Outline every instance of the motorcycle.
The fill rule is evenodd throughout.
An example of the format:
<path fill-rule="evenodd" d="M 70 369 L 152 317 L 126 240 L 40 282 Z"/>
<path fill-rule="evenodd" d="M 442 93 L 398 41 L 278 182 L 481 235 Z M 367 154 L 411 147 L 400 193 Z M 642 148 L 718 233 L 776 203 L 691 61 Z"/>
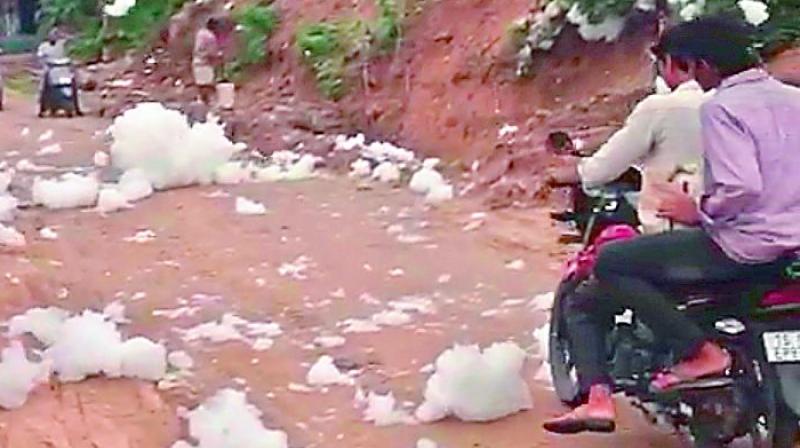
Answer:
<path fill-rule="evenodd" d="M 723 346 L 733 357 L 732 367 L 722 375 L 690 383 L 667 393 L 656 393 L 649 387 L 654 375 L 677 362 L 675 354 L 629 310 L 621 310 L 607 339 L 608 370 L 613 378 L 616 391 L 625 395 L 654 422 L 666 424 L 687 437 L 695 448 L 723 448 L 741 440 L 748 441 L 753 448 L 792 448 L 797 439 L 800 410 L 800 258 L 790 263 L 778 282 L 756 283 L 747 279 L 735 284 L 709 285 L 698 288 L 675 288 L 671 293 L 683 298 L 677 307 L 700 325 L 711 339 Z M 579 385 L 576 367 L 571 360 L 570 345 L 576 342 L 570 339 L 565 317 L 566 301 L 580 284 L 590 278 L 598 248 L 609 241 L 636 236 L 637 223 L 629 208 L 630 191 L 613 187 L 591 195 L 591 213 L 583 223 L 584 248 L 569 261 L 557 291 L 551 317 L 549 358 L 555 390 L 561 401 L 568 405 L 578 405 L 586 397 Z M 731 294 L 738 295 L 738 300 L 718 300 Z M 736 307 L 720 305 L 728 303 L 747 304 Z"/>
<path fill-rule="evenodd" d="M 47 112 L 54 116 L 59 111 L 64 111 L 68 118 L 77 115 L 82 115 L 78 102 L 78 92 L 76 75 L 71 60 L 65 58 L 47 61 L 47 67 L 44 73 L 41 85 L 40 99 L 39 118 L 44 117 Z"/>

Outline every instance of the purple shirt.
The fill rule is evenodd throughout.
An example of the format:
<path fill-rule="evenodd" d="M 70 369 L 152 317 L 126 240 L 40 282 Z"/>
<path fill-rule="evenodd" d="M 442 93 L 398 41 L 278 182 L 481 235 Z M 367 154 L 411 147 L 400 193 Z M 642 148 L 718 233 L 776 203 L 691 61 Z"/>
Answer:
<path fill-rule="evenodd" d="M 705 187 L 700 207 L 704 228 L 730 258 L 743 263 L 758 263 L 769 262 L 800 249 L 800 90 L 777 81 L 761 69 L 753 69 L 728 78 L 723 82 L 718 91 L 701 109 L 701 116 L 705 164 Z"/>

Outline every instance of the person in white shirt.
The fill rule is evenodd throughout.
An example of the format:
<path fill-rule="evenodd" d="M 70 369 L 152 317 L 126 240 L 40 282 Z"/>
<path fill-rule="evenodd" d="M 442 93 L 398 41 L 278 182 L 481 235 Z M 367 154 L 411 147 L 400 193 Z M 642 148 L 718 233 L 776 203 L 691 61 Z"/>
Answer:
<path fill-rule="evenodd" d="M 669 221 L 658 217 L 659 191 L 669 184 L 682 191 L 699 195 L 702 175 L 701 126 L 699 110 L 706 96 L 700 86 L 675 64 L 659 58 L 659 71 L 672 91 L 666 94 L 653 94 L 641 101 L 628 118 L 623 128 L 618 131 L 591 157 L 570 160 L 567 165 L 550 173 L 551 182 L 559 184 L 582 183 L 585 188 L 596 188 L 613 181 L 633 166 L 642 171 L 642 190 L 639 196 L 639 218 L 645 233 L 655 233 L 671 229 L 672 225 Z"/>
<path fill-rule="evenodd" d="M 699 194 L 701 187 L 702 139 L 701 135 L 700 108 L 706 98 L 700 86 L 692 79 L 687 66 L 683 66 L 667 56 L 656 54 L 659 72 L 672 90 L 669 94 L 653 94 L 639 103 L 627 120 L 623 128 L 614 134 L 595 154 L 588 158 L 574 158 L 564 167 L 549 174 L 553 183 L 565 184 L 582 182 L 585 187 L 598 187 L 613 181 L 634 165 L 642 171 L 642 189 L 639 201 L 639 217 L 645 233 L 658 233 L 671 229 L 672 223 L 658 216 L 658 212 L 664 192 L 673 189 Z M 586 398 L 585 403 L 563 416 L 544 422 L 544 429 L 555 433 L 568 434 L 586 431 L 609 432 L 615 429 L 616 412 L 612 395 L 614 389 L 607 368 L 608 356 L 605 349 L 606 320 L 597 316 L 594 304 L 602 294 L 596 281 L 588 280 L 580 285 L 567 299 L 565 311 L 568 333 L 573 342 L 571 353 L 577 372 L 582 393 Z"/>
<path fill-rule="evenodd" d="M 48 34 L 48 38 L 40 44 L 37 50 L 37 57 L 44 69 L 48 61 L 53 60 L 62 59 L 66 57 L 65 43 L 64 39 L 60 39 L 57 30 L 53 30 Z"/>

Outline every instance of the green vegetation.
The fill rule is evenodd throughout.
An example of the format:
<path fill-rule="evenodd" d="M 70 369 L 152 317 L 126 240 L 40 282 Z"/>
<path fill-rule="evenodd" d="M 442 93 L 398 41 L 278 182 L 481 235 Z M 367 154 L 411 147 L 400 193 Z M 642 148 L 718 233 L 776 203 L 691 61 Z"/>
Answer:
<path fill-rule="evenodd" d="M 38 40 L 35 36 L 21 35 L 15 35 L 5 38 L 0 38 L 0 51 L 4 54 L 17 54 L 26 53 L 34 51 L 38 45 Z"/>
<path fill-rule="evenodd" d="M 83 59 L 91 59 L 99 57 L 104 47 L 109 47 L 112 51 L 119 52 L 142 48 L 149 45 L 169 19 L 187 0 L 139 0 L 126 16 L 118 18 L 110 18 L 104 27 L 102 17 L 102 9 L 106 2 L 102 0 L 42 0 L 42 35 L 55 26 L 71 30 L 78 34 L 71 44 L 69 50 L 73 56 Z"/>
<path fill-rule="evenodd" d="M 345 80 L 349 61 L 355 58 L 368 44 L 368 30 L 366 24 L 360 20 L 344 20 L 333 23 L 325 22 L 314 23 L 303 26 L 298 30 L 296 37 L 297 48 L 304 59 L 311 67 L 315 75 L 318 87 L 325 96 L 334 100 L 338 100 L 346 93 Z"/>
<path fill-rule="evenodd" d="M 418 14 L 428 0 L 376 0 L 378 15 L 374 21 L 366 21 L 360 18 L 312 23 L 301 26 L 296 33 L 296 42 L 297 50 L 313 71 L 320 91 L 327 97 L 334 100 L 340 99 L 347 91 L 347 76 L 352 62 L 362 58 L 367 58 L 396 51 L 402 38 L 403 23 L 412 15 Z"/>
<path fill-rule="evenodd" d="M 380 51 L 390 51 L 395 49 L 399 42 L 401 35 L 401 28 L 400 24 L 401 18 L 401 11 L 397 4 L 397 0 L 377 0 L 379 15 L 374 25 L 372 30 L 375 48 Z"/>
<path fill-rule="evenodd" d="M 233 11 L 233 17 L 240 34 L 240 46 L 234 61 L 226 69 L 226 77 L 230 79 L 240 78 L 247 69 L 265 62 L 267 58 L 267 41 L 277 27 L 279 19 L 275 9 L 270 5 L 250 4 Z"/>

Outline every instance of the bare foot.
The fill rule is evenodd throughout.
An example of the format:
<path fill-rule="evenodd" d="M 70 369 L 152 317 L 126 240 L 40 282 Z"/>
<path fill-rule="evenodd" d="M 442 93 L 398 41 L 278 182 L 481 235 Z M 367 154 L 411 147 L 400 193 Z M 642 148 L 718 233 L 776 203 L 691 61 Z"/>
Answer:
<path fill-rule="evenodd" d="M 593 386 L 590 392 L 588 402 L 563 416 L 545 422 L 543 426 L 548 431 L 561 434 L 574 434 L 587 431 L 608 433 L 615 430 L 616 411 L 610 388 L 606 386 Z"/>
<path fill-rule="evenodd" d="M 732 361 L 730 355 L 717 344 L 710 342 L 706 342 L 701 347 L 695 356 L 683 361 L 671 368 L 669 372 L 658 375 L 652 384 L 653 388 L 657 390 L 667 390 L 683 383 L 689 382 L 722 373 L 730 367 Z"/>

